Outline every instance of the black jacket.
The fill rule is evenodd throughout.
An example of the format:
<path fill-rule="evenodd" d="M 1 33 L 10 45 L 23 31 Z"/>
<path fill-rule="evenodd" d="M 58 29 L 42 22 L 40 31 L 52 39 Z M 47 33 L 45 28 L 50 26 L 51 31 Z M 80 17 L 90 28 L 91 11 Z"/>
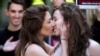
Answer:
<path fill-rule="evenodd" d="M 94 40 L 100 43 L 100 22 L 96 20 L 91 27 L 93 34 L 94 34 L 93 37 Z"/>

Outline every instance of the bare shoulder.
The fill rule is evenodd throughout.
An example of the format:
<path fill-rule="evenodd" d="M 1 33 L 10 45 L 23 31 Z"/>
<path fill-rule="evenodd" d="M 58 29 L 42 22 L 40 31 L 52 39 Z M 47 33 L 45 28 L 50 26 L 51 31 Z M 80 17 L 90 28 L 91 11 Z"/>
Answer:
<path fill-rule="evenodd" d="M 89 49 L 90 56 L 100 56 L 100 44 L 97 42 L 91 39 L 89 39 L 90 44 Z"/>
<path fill-rule="evenodd" d="M 40 47 L 41 46 L 34 44 L 30 44 L 32 45 L 29 45 L 25 53 L 25 56 L 42 56 L 40 55 L 44 56 L 48 56 L 48 55 L 44 50 L 44 49 Z"/>

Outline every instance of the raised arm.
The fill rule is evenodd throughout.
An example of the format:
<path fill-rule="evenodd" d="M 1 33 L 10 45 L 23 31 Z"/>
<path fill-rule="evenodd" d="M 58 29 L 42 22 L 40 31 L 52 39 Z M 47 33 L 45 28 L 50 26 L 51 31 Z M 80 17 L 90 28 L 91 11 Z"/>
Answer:
<path fill-rule="evenodd" d="M 60 40 L 61 38 L 61 56 L 68 56 L 67 50 L 68 46 L 68 40 L 67 42 L 68 37 L 69 33 L 68 35 L 69 31 L 69 25 L 70 24 L 66 25 L 63 23 L 62 23 L 60 28 L 61 32 L 60 38 L 61 36 Z"/>

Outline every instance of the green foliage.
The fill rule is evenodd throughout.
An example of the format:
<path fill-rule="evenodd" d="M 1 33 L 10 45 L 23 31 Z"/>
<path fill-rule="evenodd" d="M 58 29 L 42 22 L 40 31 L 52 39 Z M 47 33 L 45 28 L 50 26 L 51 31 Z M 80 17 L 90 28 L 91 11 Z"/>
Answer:
<path fill-rule="evenodd" d="M 0 0 L 0 9 L 3 5 L 3 2 L 6 0 Z"/>

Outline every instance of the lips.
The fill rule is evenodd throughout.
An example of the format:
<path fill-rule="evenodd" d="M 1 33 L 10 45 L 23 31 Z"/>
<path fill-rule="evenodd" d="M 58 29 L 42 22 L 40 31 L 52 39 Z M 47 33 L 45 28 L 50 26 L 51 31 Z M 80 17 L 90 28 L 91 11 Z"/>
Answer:
<path fill-rule="evenodd" d="M 55 29 L 53 27 L 52 31 L 54 32 Z"/>
<path fill-rule="evenodd" d="M 21 18 L 15 18 L 12 20 L 17 21 L 21 20 L 19 19 Z"/>
<path fill-rule="evenodd" d="M 55 28 L 54 31 L 55 34 L 57 32 L 57 28 Z"/>
<path fill-rule="evenodd" d="M 54 27 L 53 29 L 54 33 L 57 29 L 57 27 Z"/>

